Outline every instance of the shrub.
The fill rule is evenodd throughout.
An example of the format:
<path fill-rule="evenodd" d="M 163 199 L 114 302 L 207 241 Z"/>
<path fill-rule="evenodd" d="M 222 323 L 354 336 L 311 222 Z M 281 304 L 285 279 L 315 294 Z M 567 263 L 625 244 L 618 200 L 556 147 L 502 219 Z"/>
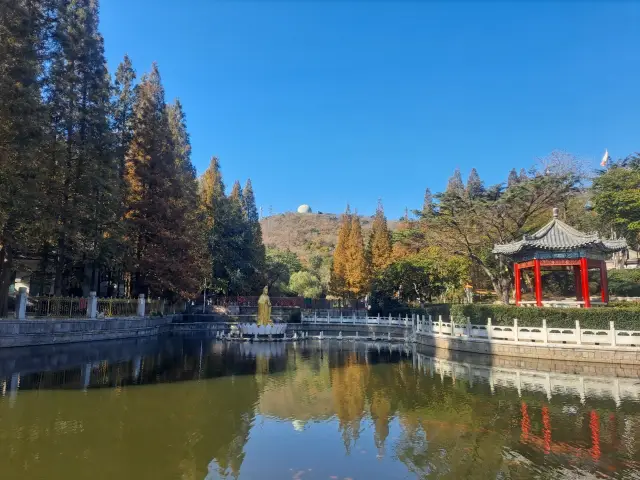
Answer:
<path fill-rule="evenodd" d="M 608 273 L 608 282 L 610 294 L 616 296 L 621 296 L 640 297 L 640 269 L 623 269 L 621 270 L 613 270 Z"/>
<path fill-rule="evenodd" d="M 486 324 L 488 318 L 492 319 L 492 325 L 512 325 L 515 318 L 517 318 L 520 326 L 541 327 L 543 318 L 547 320 L 547 327 L 574 328 L 576 319 L 580 322 L 581 328 L 589 328 L 608 329 L 610 320 L 614 322 L 617 329 L 640 330 L 640 308 L 636 307 L 621 308 L 611 307 L 598 307 L 589 309 L 567 308 L 528 308 L 504 305 L 491 305 L 474 304 L 470 305 L 452 305 L 451 310 L 451 316 L 459 322 L 469 317 L 474 324 Z"/>
<path fill-rule="evenodd" d="M 289 315 L 288 323 L 301 323 L 301 309 L 299 308 L 295 308 L 293 309 L 292 309 Z"/>

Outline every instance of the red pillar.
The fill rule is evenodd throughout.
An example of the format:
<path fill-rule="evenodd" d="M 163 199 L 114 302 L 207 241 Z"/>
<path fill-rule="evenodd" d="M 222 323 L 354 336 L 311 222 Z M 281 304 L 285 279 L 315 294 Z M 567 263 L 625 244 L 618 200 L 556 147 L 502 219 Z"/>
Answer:
<path fill-rule="evenodd" d="M 516 306 L 520 306 L 521 296 L 521 280 L 520 276 L 521 276 L 519 264 L 518 263 L 514 263 L 514 275 L 515 283 L 514 281 L 515 293 L 515 302 Z"/>
<path fill-rule="evenodd" d="M 576 299 L 579 301 L 583 299 L 582 290 L 581 273 L 580 266 L 575 266 L 573 267 L 574 273 L 575 291 L 576 295 Z"/>
<path fill-rule="evenodd" d="M 591 308 L 589 289 L 588 268 L 588 262 L 587 258 L 581 258 L 580 261 L 581 278 L 583 301 L 584 299 L 584 308 Z"/>
<path fill-rule="evenodd" d="M 608 303 L 609 299 L 608 288 L 608 280 L 606 264 L 605 260 L 601 260 L 600 265 L 601 292 L 601 298 L 603 303 Z"/>
<path fill-rule="evenodd" d="M 535 289 L 536 303 L 538 307 L 542 307 L 542 295 L 541 272 L 541 267 L 539 259 L 534 259 L 534 267 L 535 285 Z"/>

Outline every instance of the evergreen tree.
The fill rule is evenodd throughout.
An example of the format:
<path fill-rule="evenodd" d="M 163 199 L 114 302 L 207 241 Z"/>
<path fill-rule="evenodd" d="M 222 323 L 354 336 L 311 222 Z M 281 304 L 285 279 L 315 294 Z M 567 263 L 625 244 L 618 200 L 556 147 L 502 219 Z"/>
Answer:
<path fill-rule="evenodd" d="M 391 258 L 392 250 L 390 233 L 388 229 L 387 222 L 381 201 L 379 204 L 372 225 L 371 234 L 369 238 L 368 249 L 368 255 L 372 272 L 377 273 L 381 271 L 391 263 Z"/>
<path fill-rule="evenodd" d="M 519 181 L 520 182 L 525 181 L 529 178 L 528 177 L 526 170 L 523 168 L 521 168 L 518 179 Z"/>
<path fill-rule="evenodd" d="M 251 181 L 252 180 L 248 179 L 242 192 L 243 208 L 244 218 L 248 225 L 250 260 L 251 271 L 249 277 L 249 284 L 252 290 L 258 292 L 265 280 L 266 255 L 258 213 Z"/>
<path fill-rule="evenodd" d="M 229 198 L 232 201 L 242 214 L 244 218 L 244 213 L 243 209 L 244 205 L 241 186 L 239 181 L 236 179 L 232 188 Z"/>
<path fill-rule="evenodd" d="M 36 245 L 37 232 L 45 229 L 45 201 L 42 178 L 45 168 L 42 150 L 44 138 L 45 120 L 38 79 L 42 71 L 41 55 L 45 40 L 44 12 L 39 2 L 28 0 L 4 1 L 0 9 L 0 255 L 0 317 L 6 316 L 8 291 L 16 269 L 16 257 Z"/>
<path fill-rule="evenodd" d="M 477 171 L 474 167 L 472 169 L 469 176 L 467 182 L 466 191 L 470 198 L 478 198 L 482 196 L 485 190 L 482 180 L 481 180 Z"/>
<path fill-rule="evenodd" d="M 201 211 L 201 217 L 207 231 L 209 257 L 213 290 L 221 294 L 240 293 L 246 283 L 247 244 L 246 239 L 246 225 L 244 221 L 240 204 L 226 197 L 224 193 L 225 189 L 218 159 L 213 157 L 209 167 L 203 176 L 200 187 Z"/>
<path fill-rule="evenodd" d="M 426 188 L 425 191 L 422 210 L 421 215 L 423 218 L 427 218 L 433 215 L 434 211 L 434 206 L 433 197 L 431 192 L 429 188 Z"/>
<path fill-rule="evenodd" d="M 337 243 L 333 255 L 333 262 L 331 271 L 329 287 L 331 292 L 335 295 L 343 298 L 347 296 L 348 292 L 347 278 L 348 248 L 350 240 L 350 232 L 352 224 L 352 216 L 348 205 L 345 212 L 342 216 L 340 229 L 338 234 Z"/>
<path fill-rule="evenodd" d="M 514 167 L 509 173 L 507 183 L 507 187 L 510 187 L 515 185 L 519 182 L 519 178 L 517 172 Z"/>
<path fill-rule="evenodd" d="M 364 246 L 360 220 L 357 214 L 352 216 L 351 223 L 346 251 L 346 278 L 347 288 L 350 295 L 355 298 L 361 297 L 366 291 L 368 286 L 369 276 L 368 268 L 366 263 Z"/>
<path fill-rule="evenodd" d="M 133 108 L 135 101 L 135 83 L 136 75 L 131 60 L 126 54 L 123 61 L 119 64 L 115 73 L 113 88 L 114 99 L 112 108 L 113 112 L 112 128 L 115 139 L 115 154 L 119 163 L 121 176 L 123 176 L 125 171 L 125 158 L 133 133 Z"/>
<path fill-rule="evenodd" d="M 464 190 L 464 186 L 460 170 L 457 168 L 454 172 L 453 176 L 449 179 L 447 187 L 447 192 L 456 192 Z"/>

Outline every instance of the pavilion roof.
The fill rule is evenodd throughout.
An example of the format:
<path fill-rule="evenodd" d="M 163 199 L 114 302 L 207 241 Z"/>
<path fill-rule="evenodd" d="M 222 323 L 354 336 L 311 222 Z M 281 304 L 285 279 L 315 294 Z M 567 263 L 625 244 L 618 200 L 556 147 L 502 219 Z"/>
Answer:
<path fill-rule="evenodd" d="M 524 235 L 522 239 L 511 243 L 494 245 L 493 254 L 512 255 L 528 250 L 564 251 L 582 249 L 588 249 L 608 253 L 613 253 L 627 249 L 627 244 L 625 239 L 613 240 L 601 239 L 597 233 L 583 233 L 566 224 L 557 218 L 557 209 L 554 209 L 554 218 L 547 224 L 532 235 Z"/>

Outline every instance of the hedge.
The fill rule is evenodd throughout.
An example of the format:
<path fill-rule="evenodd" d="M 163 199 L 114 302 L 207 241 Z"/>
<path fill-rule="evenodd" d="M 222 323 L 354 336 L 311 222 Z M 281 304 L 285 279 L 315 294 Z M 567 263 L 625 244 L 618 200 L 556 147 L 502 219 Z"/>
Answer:
<path fill-rule="evenodd" d="M 631 297 L 640 297 L 640 269 L 620 269 L 618 270 L 612 270 L 608 272 L 608 285 L 610 294 L 614 296 Z"/>
<path fill-rule="evenodd" d="M 468 316 L 473 324 L 486 324 L 488 317 L 492 319 L 492 325 L 513 325 L 513 320 L 517 318 L 520 326 L 541 327 L 543 318 L 547 320 L 547 326 L 562 328 L 575 328 L 575 320 L 580 321 L 581 328 L 588 328 L 609 329 L 609 321 L 615 322 L 616 329 L 640 330 L 640 308 L 636 307 L 627 308 L 605 307 L 595 307 L 590 309 L 568 308 L 530 308 L 502 305 L 471 304 L 469 305 L 451 305 L 451 315 L 455 321 L 464 321 Z"/>

